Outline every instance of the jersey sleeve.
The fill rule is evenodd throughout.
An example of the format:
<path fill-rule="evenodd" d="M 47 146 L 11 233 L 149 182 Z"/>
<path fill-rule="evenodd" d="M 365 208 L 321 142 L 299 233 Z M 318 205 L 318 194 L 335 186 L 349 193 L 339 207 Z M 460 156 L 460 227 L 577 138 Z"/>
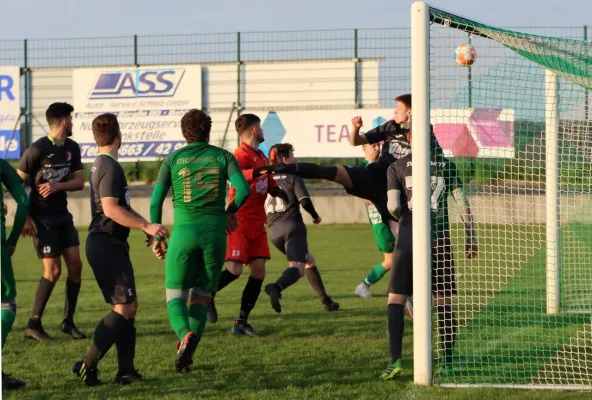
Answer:
<path fill-rule="evenodd" d="M 103 163 L 99 168 L 97 176 L 98 178 L 98 185 L 100 198 L 103 199 L 108 198 L 119 199 L 122 194 L 120 193 L 121 181 L 121 171 L 118 171 L 117 166 L 111 163 Z"/>
<path fill-rule="evenodd" d="M 18 169 L 26 174 L 30 177 L 34 179 L 34 174 L 39 170 L 42 157 L 42 153 L 38 147 L 32 144 L 25 152 L 21 158 Z"/>
<path fill-rule="evenodd" d="M 71 172 L 74 173 L 82 171 L 84 171 L 84 168 L 82 163 L 81 158 L 80 148 L 77 143 L 74 142 L 72 147 L 71 156 L 72 156 L 71 163 Z"/>
<path fill-rule="evenodd" d="M 29 203 L 29 198 L 22 185 L 23 180 L 21 178 L 10 164 L 3 159 L 0 159 L 1 180 L 6 187 L 17 204 L 17 207 L 11 232 L 7 239 L 7 243 L 12 246 L 15 246 L 17 242 L 28 215 Z"/>
<path fill-rule="evenodd" d="M 164 159 L 164 160 L 160 167 L 156 182 L 156 183 L 161 185 L 167 188 L 168 189 L 172 184 L 170 161 L 168 157 Z"/>
<path fill-rule="evenodd" d="M 392 163 L 387 170 L 387 189 L 388 191 L 393 190 L 401 191 L 401 193 L 404 189 L 402 185 L 402 183 L 399 178 L 399 175 L 397 169 L 397 163 Z"/>
<path fill-rule="evenodd" d="M 310 198 L 310 195 L 305 184 L 303 179 L 299 177 L 295 177 L 293 189 L 294 189 L 294 193 L 298 201 L 305 198 Z"/>
<path fill-rule="evenodd" d="M 237 173 L 241 172 L 241 167 L 237 161 L 237 159 L 231 153 L 227 152 L 226 155 L 226 164 L 228 177 L 230 177 L 236 173 Z"/>
<path fill-rule="evenodd" d="M 386 123 L 381 125 L 366 132 L 364 135 L 369 144 L 373 144 L 378 143 L 385 140 L 388 136 L 393 135 L 397 131 L 396 127 L 396 123 L 392 121 L 387 121 Z"/>
<path fill-rule="evenodd" d="M 150 219 L 152 223 L 161 223 L 162 219 L 162 206 L 172 184 L 172 179 L 171 175 L 170 162 L 168 156 L 163 162 L 160 167 L 156 183 L 150 201 Z"/>

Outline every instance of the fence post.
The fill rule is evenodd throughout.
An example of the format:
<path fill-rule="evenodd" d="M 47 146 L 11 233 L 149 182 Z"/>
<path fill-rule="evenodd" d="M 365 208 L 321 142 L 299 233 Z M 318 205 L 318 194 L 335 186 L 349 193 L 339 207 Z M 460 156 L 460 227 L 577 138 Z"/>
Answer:
<path fill-rule="evenodd" d="M 134 35 L 133 46 L 133 52 L 134 64 L 137 68 L 139 66 L 138 61 L 138 35 L 136 34 Z"/>
<path fill-rule="evenodd" d="M 25 103 L 24 105 L 25 111 L 24 115 L 25 119 L 25 132 L 21 132 L 20 144 L 22 153 L 25 147 L 31 143 L 32 139 L 31 114 L 30 116 L 31 111 L 30 84 L 30 74 L 28 64 L 28 39 L 24 39 L 24 79 Z"/>
<path fill-rule="evenodd" d="M 237 99 L 236 103 L 237 117 L 240 116 L 242 108 L 241 95 L 241 69 L 242 65 L 241 54 L 241 33 L 237 31 Z M 237 135 L 237 146 L 240 145 L 240 140 Z"/>
<path fill-rule="evenodd" d="M 358 29 L 354 29 L 354 60 L 353 58 L 354 63 L 355 81 L 354 94 L 355 108 L 361 108 L 360 83 L 360 64 L 358 56 Z"/>
<path fill-rule="evenodd" d="M 584 119 L 585 123 L 588 123 L 589 117 L 589 93 L 588 89 L 585 89 L 584 110 Z M 583 29 L 583 37 L 584 41 L 588 41 L 588 26 L 584 24 Z"/>

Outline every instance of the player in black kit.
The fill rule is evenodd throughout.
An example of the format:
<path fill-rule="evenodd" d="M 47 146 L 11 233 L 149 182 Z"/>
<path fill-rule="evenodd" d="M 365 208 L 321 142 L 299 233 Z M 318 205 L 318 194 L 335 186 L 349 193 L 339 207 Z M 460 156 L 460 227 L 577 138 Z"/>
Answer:
<path fill-rule="evenodd" d="M 432 148 L 430 159 L 431 200 L 432 288 L 437 308 L 439 338 L 444 354 L 444 368 L 451 368 L 457 326 L 456 318 L 452 310 L 452 297 L 456 292 L 454 264 L 450 234 L 450 228 L 448 212 L 448 195 L 452 194 L 459 207 L 465 226 L 467 259 L 476 258 L 478 250 L 475 230 L 470 205 L 464 193 L 462 183 L 458 175 L 456 165 Z M 407 297 L 413 294 L 412 211 L 413 192 L 412 187 L 412 153 L 391 165 L 387 171 L 388 187 L 388 210 L 399 223 L 399 227 L 388 293 L 388 339 L 391 356 L 391 362 L 381 376 L 383 380 L 393 379 L 402 374 L 403 370 L 401 359 L 404 324 L 404 308 Z M 411 129 L 408 134 L 408 140 L 411 141 Z"/>
<path fill-rule="evenodd" d="M 71 114 L 74 108 L 68 103 L 53 103 L 47 108 L 46 117 L 50 131 L 49 135 L 38 140 L 31 145 L 22 156 L 17 172 L 30 187 L 30 213 L 23 229 L 23 236 L 33 236 L 37 254 L 42 261 L 44 272 L 37 288 L 30 318 L 25 330 L 25 336 L 43 341 L 53 340 L 43 329 L 41 320 L 44 310 L 62 270 L 61 257 L 63 257 L 67 267 L 65 314 L 60 330 L 76 339 L 87 337 L 76 328 L 73 319 L 81 284 L 81 270 L 82 266 L 79 249 L 79 236 L 67 207 L 67 191 L 78 191 L 84 189 L 84 173 L 78 144 L 70 138 L 72 134 L 72 125 Z"/>
<path fill-rule="evenodd" d="M 292 174 L 309 179 L 323 179 L 335 182 L 342 185 L 347 193 L 373 202 L 385 222 L 392 219 L 386 207 L 387 200 L 386 193 L 386 171 L 389 165 L 398 159 L 410 153 L 411 147 L 406 137 L 405 125 L 411 121 L 411 94 L 405 94 L 396 98 L 396 107 L 394 113 L 394 119 L 361 135 L 360 130 L 363 125 L 362 117 L 353 117 L 352 122 L 352 128 L 349 139 L 351 145 L 358 146 L 365 144 L 383 143 L 378 160 L 363 167 L 351 166 L 321 166 L 310 163 L 281 164 L 270 167 L 269 171 Z"/>
<path fill-rule="evenodd" d="M 273 178 L 279 187 L 287 195 L 287 201 L 268 195 L 265 206 L 271 241 L 277 249 L 286 255 L 289 265 L 276 282 L 266 285 L 265 291 L 270 297 L 273 309 L 277 312 L 281 313 L 281 292 L 295 283 L 306 274 L 310 284 L 318 295 L 327 311 L 335 311 L 339 309 L 339 304 L 335 302 L 327 295 L 313 255 L 308 251 L 307 232 L 300 210 L 300 205 L 312 216 L 314 224 L 318 224 L 322 221 L 315 209 L 303 180 L 299 177 L 288 174 L 274 174 Z M 270 163 L 292 164 L 296 161 L 293 154 L 294 149 L 290 143 L 275 144 L 270 150 Z"/>
<path fill-rule="evenodd" d="M 131 208 L 128 186 L 123 170 L 117 160 L 118 150 L 121 145 L 121 134 L 117 117 L 113 114 L 102 114 L 94 119 L 92 125 L 93 135 L 98 147 L 98 155 L 91 169 L 90 186 L 90 197 L 92 218 L 86 243 L 86 255 L 100 289 L 106 302 L 112 305 L 112 311 L 101 320 L 95 329 L 92 341 L 84 358 L 74 364 L 73 371 L 89 386 L 99 385 L 97 365 L 100 359 L 108 352 L 112 345 L 116 344 L 119 370 L 115 379 L 117 383 L 126 384 L 142 381 L 142 377 L 134 367 L 136 332 L 134 321 L 137 308 L 136 293 L 133 269 L 131 264 L 127 239 L 131 228 L 139 229 L 145 232 L 150 242 L 154 235 L 162 239 L 168 237 L 168 230 L 159 224 L 151 224 Z"/>

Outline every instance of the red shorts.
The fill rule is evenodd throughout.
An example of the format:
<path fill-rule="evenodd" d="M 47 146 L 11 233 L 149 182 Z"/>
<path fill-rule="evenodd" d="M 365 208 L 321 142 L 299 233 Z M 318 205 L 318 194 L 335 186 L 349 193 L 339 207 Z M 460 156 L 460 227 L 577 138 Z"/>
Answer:
<path fill-rule="evenodd" d="M 266 231 L 264 227 L 260 229 L 239 228 L 227 236 L 227 248 L 225 261 L 232 261 L 239 262 L 246 264 L 255 259 L 270 259 L 270 253 Z"/>

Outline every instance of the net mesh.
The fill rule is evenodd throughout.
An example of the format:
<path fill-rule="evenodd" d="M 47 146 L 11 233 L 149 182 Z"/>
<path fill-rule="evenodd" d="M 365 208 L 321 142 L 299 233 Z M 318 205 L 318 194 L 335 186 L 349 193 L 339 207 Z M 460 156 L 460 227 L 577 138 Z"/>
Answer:
<path fill-rule="evenodd" d="M 451 320 L 434 331 L 433 337 L 440 339 L 435 351 L 434 381 L 445 384 L 526 385 L 590 390 L 592 386 L 592 201 L 591 193 L 592 129 L 589 112 L 590 92 L 592 88 L 592 43 L 526 34 L 492 27 L 433 8 L 430 12 L 431 123 L 445 154 L 456 164 L 475 219 L 479 248 L 478 258 L 467 260 L 462 206 L 450 201 L 450 235 L 453 248 L 457 293 L 453 298 L 453 315 L 441 314 L 437 317 Z M 545 69 L 559 76 L 558 131 L 559 233 L 555 241 L 547 241 L 545 184 L 547 171 L 546 154 L 554 149 L 546 144 L 546 88 Z M 458 65 L 463 59 L 454 52 L 462 42 L 476 49 L 476 61 L 471 65 Z M 547 307 L 548 293 L 560 291 L 558 313 L 549 313 Z M 443 333 L 442 328 L 455 333 L 453 357 L 446 358 L 446 348 L 451 336 Z M 550 285 L 547 275 L 559 271 L 560 285 Z M 548 254 L 560 255 L 555 259 Z"/>

